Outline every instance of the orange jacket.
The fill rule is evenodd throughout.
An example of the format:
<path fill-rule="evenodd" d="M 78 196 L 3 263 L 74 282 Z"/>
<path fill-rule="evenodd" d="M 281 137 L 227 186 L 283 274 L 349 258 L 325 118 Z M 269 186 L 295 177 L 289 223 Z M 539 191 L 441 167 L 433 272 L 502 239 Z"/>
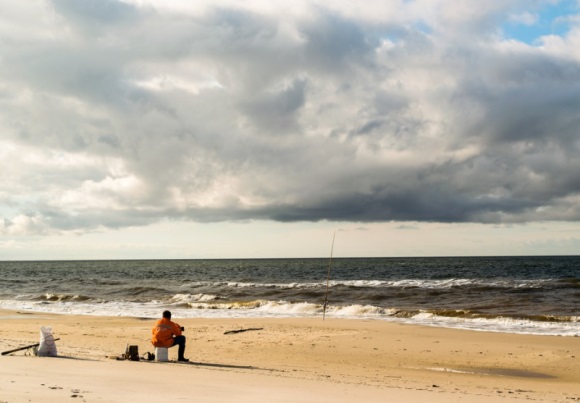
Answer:
<path fill-rule="evenodd" d="M 162 318 L 157 321 L 152 329 L 152 344 L 156 347 L 169 347 L 173 346 L 173 336 L 179 336 L 182 334 L 181 329 L 179 325 L 166 318 Z"/>

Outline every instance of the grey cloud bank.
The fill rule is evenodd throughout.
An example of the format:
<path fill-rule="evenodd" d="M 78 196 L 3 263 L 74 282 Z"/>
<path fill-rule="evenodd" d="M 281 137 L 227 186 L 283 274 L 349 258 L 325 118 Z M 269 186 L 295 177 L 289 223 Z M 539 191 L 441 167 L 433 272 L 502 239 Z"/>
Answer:
<path fill-rule="evenodd" d="M 531 45 L 510 39 L 500 28 L 508 21 L 546 3 L 541 1 L 488 1 L 484 7 L 475 2 L 423 1 L 364 2 L 354 11 L 316 1 L 263 3 L 257 2 L 244 6 L 198 2 L 196 9 L 185 10 L 144 2 L 52 0 L 2 3 L 0 15 L 0 232 L 17 234 L 145 225 L 165 219 L 205 222 L 262 219 L 286 222 L 327 220 L 367 222 L 400 221 L 508 223 L 554 220 L 576 221 L 580 220 L 580 24 L 571 16 L 566 36 L 546 36 Z"/>

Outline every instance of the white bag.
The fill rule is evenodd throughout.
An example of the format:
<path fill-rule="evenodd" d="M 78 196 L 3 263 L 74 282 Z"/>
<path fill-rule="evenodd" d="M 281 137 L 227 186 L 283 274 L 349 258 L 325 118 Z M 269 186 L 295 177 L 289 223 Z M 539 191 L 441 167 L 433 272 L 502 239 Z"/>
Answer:
<path fill-rule="evenodd" d="M 42 326 L 40 329 L 40 344 L 38 348 L 38 356 L 50 356 L 54 357 L 57 356 L 57 350 L 51 327 L 46 327 Z"/>

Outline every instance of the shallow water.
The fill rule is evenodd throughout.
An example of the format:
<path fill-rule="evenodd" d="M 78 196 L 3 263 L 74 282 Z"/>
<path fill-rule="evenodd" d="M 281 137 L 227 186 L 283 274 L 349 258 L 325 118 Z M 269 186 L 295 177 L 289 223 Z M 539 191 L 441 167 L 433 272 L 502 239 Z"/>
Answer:
<path fill-rule="evenodd" d="M 322 315 L 326 291 L 326 277 L 329 259 L 248 259 L 244 260 L 163 260 L 0 262 L 0 307 L 28 311 L 122 316 L 157 317 L 161 309 L 171 309 L 176 317 L 309 317 Z M 466 258 L 368 258 L 332 259 L 326 315 L 330 317 L 378 319 L 489 331 L 580 336 L 580 257 L 470 257 Z"/>

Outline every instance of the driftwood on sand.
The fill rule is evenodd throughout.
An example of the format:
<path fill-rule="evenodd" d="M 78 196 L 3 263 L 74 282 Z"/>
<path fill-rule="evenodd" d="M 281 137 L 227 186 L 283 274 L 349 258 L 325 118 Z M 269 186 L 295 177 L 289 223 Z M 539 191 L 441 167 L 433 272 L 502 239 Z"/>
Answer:
<path fill-rule="evenodd" d="M 233 334 L 245 332 L 250 331 L 256 331 L 263 330 L 263 328 L 249 328 L 245 329 L 233 330 L 224 332 L 224 336 L 226 334 Z"/>

